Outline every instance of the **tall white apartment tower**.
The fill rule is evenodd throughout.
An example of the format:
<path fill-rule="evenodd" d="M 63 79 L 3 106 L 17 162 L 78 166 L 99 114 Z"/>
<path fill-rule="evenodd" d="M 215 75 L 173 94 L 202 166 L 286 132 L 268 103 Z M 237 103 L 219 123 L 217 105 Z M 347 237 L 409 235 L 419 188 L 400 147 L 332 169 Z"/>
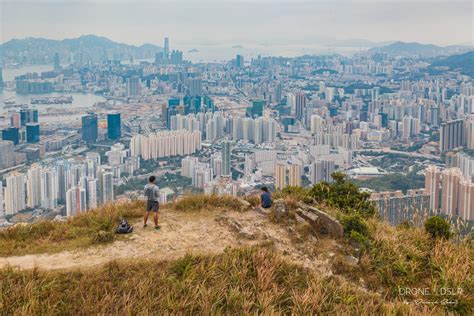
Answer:
<path fill-rule="evenodd" d="M 31 208 L 38 207 L 41 203 L 41 173 L 42 169 L 40 165 L 33 164 L 27 173 L 27 206 Z"/>
<path fill-rule="evenodd" d="M 25 197 L 26 199 L 25 190 L 25 183 L 26 179 L 24 174 L 19 173 L 15 173 L 8 176 L 6 180 L 5 201 L 5 211 L 6 215 L 13 215 L 17 213 L 17 212 L 26 208 Z"/>

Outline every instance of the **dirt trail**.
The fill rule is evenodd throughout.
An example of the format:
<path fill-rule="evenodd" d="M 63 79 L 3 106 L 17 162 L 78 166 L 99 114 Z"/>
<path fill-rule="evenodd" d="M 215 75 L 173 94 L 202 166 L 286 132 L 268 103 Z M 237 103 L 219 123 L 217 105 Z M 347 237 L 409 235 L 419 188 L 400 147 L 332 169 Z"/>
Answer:
<path fill-rule="evenodd" d="M 291 234 L 284 226 L 272 223 L 266 216 L 254 211 L 243 212 L 245 213 L 229 211 L 221 213 L 202 213 L 188 214 L 167 210 L 162 213 L 160 222 L 161 230 L 155 231 L 152 224 L 143 229 L 140 221 L 134 225 L 134 233 L 126 237 L 128 240 L 119 240 L 107 245 L 98 246 L 52 254 L 40 254 L 6 257 L 0 258 L 0 268 L 10 265 L 22 269 L 30 269 L 35 267 L 43 270 L 85 268 L 103 264 L 113 260 L 138 258 L 166 260 L 175 259 L 183 256 L 187 253 L 200 254 L 211 254 L 220 253 L 227 247 L 249 246 L 264 242 L 273 242 L 275 248 L 290 259 L 306 266 L 327 272 L 324 268 L 326 261 L 311 258 L 300 245 L 296 245 L 291 240 Z"/>

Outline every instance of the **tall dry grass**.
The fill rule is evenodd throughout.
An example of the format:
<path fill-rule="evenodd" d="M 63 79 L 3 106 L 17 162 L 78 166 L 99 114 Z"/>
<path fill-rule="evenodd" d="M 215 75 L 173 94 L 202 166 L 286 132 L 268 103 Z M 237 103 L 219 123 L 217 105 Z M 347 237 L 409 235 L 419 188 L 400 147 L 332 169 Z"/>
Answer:
<path fill-rule="evenodd" d="M 385 302 L 381 296 L 369 293 L 333 278 L 322 278 L 310 271 L 282 260 L 275 252 L 267 248 L 246 248 L 229 250 L 217 256 L 188 256 L 172 262 L 143 261 L 139 262 L 113 262 L 103 267 L 84 271 L 59 272 L 25 271 L 18 271 L 11 269 L 0 270 L 0 309 L 4 314 L 27 315 L 59 314 L 64 315 L 87 315 L 94 314 L 117 315 L 152 315 L 175 314 L 198 315 L 224 314 L 231 315 L 254 314 L 339 315 L 425 314 L 436 309 L 403 304 L 399 301 Z"/>
<path fill-rule="evenodd" d="M 201 194 L 190 194 L 192 195 L 187 195 L 170 204 L 166 206 L 182 212 L 193 212 L 207 210 L 234 210 L 241 211 L 245 209 L 245 205 L 238 199 L 232 196 L 228 195 L 217 195 L 213 194 L 209 195 Z"/>
<path fill-rule="evenodd" d="M 360 277 L 364 279 L 369 289 L 373 291 L 380 291 L 389 299 L 395 299 L 406 300 L 412 303 L 417 300 L 440 302 L 444 300 L 456 301 L 456 304 L 436 304 L 448 311 L 460 314 L 470 314 L 474 305 L 474 297 L 471 292 L 474 287 L 473 269 L 474 250 L 468 242 L 457 242 L 449 240 L 432 239 L 423 229 L 403 226 L 394 227 L 371 218 L 368 222 L 372 239 L 369 250 L 363 257 L 359 266 L 349 268 L 339 261 L 335 267 L 336 272 L 345 275 L 356 282 Z M 429 293 L 406 294 L 402 290 L 406 288 L 415 289 L 429 289 Z M 454 289 L 456 293 L 445 293 Z"/>
<path fill-rule="evenodd" d="M 114 240 L 116 236 L 114 232 L 119 220 L 122 218 L 132 219 L 142 216 L 144 208 L 144 203 L 140 201 L 133 201 L 135 202 L 121 204 L 121 203 L 108 204 L 96 209 L 70 218 L 64 222 L 48 221 L 43 221 L 29 225 L 16 225 L 0 231 L 0 256 L 18 255 L 31 253 L 54 252 L 80 247 L 85 247 L 96 243 L 100 243 Z"/>

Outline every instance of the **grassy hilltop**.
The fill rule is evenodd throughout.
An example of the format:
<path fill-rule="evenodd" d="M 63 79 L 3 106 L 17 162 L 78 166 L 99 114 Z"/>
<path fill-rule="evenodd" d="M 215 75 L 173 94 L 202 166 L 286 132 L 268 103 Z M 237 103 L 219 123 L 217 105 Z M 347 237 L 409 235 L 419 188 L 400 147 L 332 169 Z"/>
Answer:
<path fill-rule="evenodd" d="M 188 254 L 178 257 L 124 257 L 98 266 L 69 269 L 21 269 L 5 266 L 0 269 L 0 312 L 5 315 L 62 314 L 68 315 L 113 314 L 272 314 L 420 315 L 471 314 L 473 305 L 473 248 L 468 238 L 460 241 L 447 234 L 433 234 L 442 231 L 444 224 L 435 220 L 428 230 L 407 225 L 391 227 L 374 217 L 374 210 L 364 193 L 359 193 L 356 186 L 339 176 L 334 184 L 323 183 L 308 190 L 300 188 L 289 188 L 275 194 L 274 198 L 282 198 L 288 210 L 286 217 L 276 216 L 275 210 L 266 215 L 255 212 L 252 207 L 259 201 L 254 197 L 246 197 L 247 203 L 231 197 L 192 195 L 166 206 L 163 211 L 164 223 L 168 214 L 177 214 L 181 222 L 185 219 L 196 221 L 206 218 L 211 231 L 222 227 L 218 220 L 227 215 L 238 223 L 233 226 L 246 231 L 253 229 L 270 233 L 263 241 L 252 235 L 246 243 L 242 234 L 231 232 L 234 241 L 226 250 L 209 254 Z M 113 232 L 117 220 L 123 216 L 138 223 L 143 207 L 142 201 L 123 204 L 112 204 L 63 222 L 47 222 L 10 228 L 0 232 L 0 259 L 23 255 L 32 258 L 69 252 L 80 254 L 86 249 L 113 250 L 114 245 L 141 242 L 124 236 L 117 237 Z M 314 205 L 339 220 L 344 227 L 344 237 L 336 239 L 302 221 L 296 214 L 300 201 Z M 329 273 L 324 273 L 307 263 L 317 262 Z M 405 289 L 428 289 L 423 292 L 411 293 Z M 168 234 L 166 227 L 158 234 Z M 246 216 L 248 221 L 236 221 Z M 176 233 L 186 236 L 184 230 Z M 205 241 L 208 236 L 199 236 Z M 146 233 L 137 233 L 139 237 Z"/>

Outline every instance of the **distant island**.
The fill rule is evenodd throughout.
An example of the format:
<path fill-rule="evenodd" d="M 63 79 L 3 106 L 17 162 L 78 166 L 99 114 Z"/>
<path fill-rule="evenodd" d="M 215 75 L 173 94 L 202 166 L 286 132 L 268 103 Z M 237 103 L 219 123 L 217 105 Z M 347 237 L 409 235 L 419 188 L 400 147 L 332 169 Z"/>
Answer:
<path fill-rule="evenodd" d="M 195 53 L 199 52 L 199 50 L 195 48 L 188 50 L 188 53 Z"/>
<path fill-rule="evenodd" d="M 98 62 L 104 58 L 110 58 L 123 60 L 132 57 L 138 59 L 154 58 L 156 54 L 163 51 L 162 47 L 147 43 L 137 46 L 113 41 L 105 37 L 90 34 L 74 38 L 59 40 L 55 40 L 43 38 L 36 38 L 30 37 L 22 39 L 13 39 L 1 44 L 0 47 L 4 64 L 19 64 L 27 63 L 40 65 L 53 63 L 54 55 L 58 52 L 60 60 L 68 60 L 73 56 L 78 60 L 87 60 L 93 62 Z"/>
<path fill-rule="evenodd" d="M 234 49 L 241 49 L 245 47 L 241 45 L 240 45 L 235 45 L 231 47 Z"/>

